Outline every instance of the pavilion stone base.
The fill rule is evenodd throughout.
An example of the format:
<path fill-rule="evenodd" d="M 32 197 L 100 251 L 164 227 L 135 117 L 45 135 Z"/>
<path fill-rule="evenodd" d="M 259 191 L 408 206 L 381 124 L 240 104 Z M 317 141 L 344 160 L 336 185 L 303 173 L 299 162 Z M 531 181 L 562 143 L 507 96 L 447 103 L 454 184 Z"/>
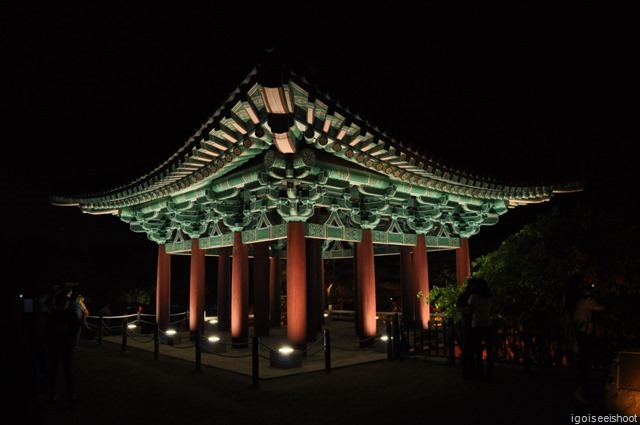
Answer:
<path fill-rule="evenodd" d="M 611 411 L 623 415 L 628 415 L 635 414 L 640 411 L 640 348 L 635 350 L 622 351 L 618 353 L 617 359 L 613 362 L 610 371 L 610 376 L 607 381 L 605 398 L 607 408 Z"/>
<path fill-rule="evenodd" d="M 277 350 L 272 350 L 270 353 L 270 366 L 282 369 L 285 369 L 297 367 L 302 367 L 302 351 L 298 350 L 295 350 L 289 353 L 283 353 Z"/>
<path fill-rule="evenodd" d="M 389 348 L 389 344 L 391 344 L 391 339 L 385 340 L 381 340 L 383 339 L 376 338 L 374 345 L 374 351 L 377 353 L 387 353 Z"/>
<path fill-rule="evenodd" d="M 214 331 L 218 330 L 218 322 L 216 317 L 212 317 L 207 319 L 205 322 L 204 327 L 205 332 L 208 331 Z"/>
<path fill-rule="evenodd" d="M 176 345 L 188 344 L 191 340 L 191 332 L 187 331 L 180 331 L 172 335 L 168 335 L 164 333 L 160 332 L 159 338 L 161 343 L 173 346 Z"/>
<path fill-rule="evenodd" d="M 375 345 L 376 338 L 367 338 L 365 339 L 361 339 L 359 343 L 359 347 L 362 348 L 367 348 Z"/>
<path fill-rule="evenodd" d="M 211 341 L 205 338 L 202 342 L 202 349 L 210 353 L 219 353 L 226 352 L 226 343 L 220 340 L 216 341 Z"/>

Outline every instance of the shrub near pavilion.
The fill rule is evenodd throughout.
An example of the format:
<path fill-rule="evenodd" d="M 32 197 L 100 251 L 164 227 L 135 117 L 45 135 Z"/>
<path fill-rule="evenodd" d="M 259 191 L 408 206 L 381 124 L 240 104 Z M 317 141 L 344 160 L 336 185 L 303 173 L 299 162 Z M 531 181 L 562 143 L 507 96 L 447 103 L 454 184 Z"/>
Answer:
<path fill-rule="evenodd" d="M 629 308 L 629 300 L 638 300 L 640 292 L 637 269 L 637 260 L 632 260 L 637 249 L 630 250 L 619 242 L 630 237 L 616 231 L 617 226 L 611 220 L 609 215 L 601 215 L 581 204 L 563 211 L 554 208 L 550 213 L 539 215 L 536 220 L 505 240 L 496 251 L 478 258 L 473 263 L 475 273 L 488 281 L 495 296 L 495 311 L 498 324 L 520 330 L 532 335 L 551 335 L 562 337 L 565 321 L 565 315 L 563 303 L 568 276 L 580 271 L 586 281 L 594 284 L 596 297 L 607 306 L 607 311 L 598 317 L 601 335 L 615 340 L 617 344 L 624 344 L 624 340 L 637 337 L 637 331 L 640 325 L 640 311 Z M 556 356 L 559 354 L 538 352 L 539 356 Z M 538 341 L 538 349 L 543 346 L 542 341 Z"/>

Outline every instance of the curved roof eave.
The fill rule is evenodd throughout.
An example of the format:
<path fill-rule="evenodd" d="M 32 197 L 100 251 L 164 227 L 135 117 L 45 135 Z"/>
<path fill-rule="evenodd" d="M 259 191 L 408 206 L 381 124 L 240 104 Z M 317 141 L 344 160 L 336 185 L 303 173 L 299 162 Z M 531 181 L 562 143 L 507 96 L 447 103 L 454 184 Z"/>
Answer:
<path fill-rule="evenodd" d="M 276 84 L 261 85 L 259 68 L 254 68 L 213 115 L 172 155 L 156 168 L 130 183 L 106 192 L 83 196 L 53 196 L 49 199 L 53 205 L 79 206 L 86 213 L 117 214 L 119 210 L 195 190 L 229 173 L 273 145 L 273 135 L 268 124 L 265 91 L 276 91 L 283 99 L 283 105 L 294 118 L 295 124 L 291 127 L 299 140 L 375 173 L 381 174 L 401 184 L 423 187 L 449 194 L 492 199 L 503 199 L 510 207 L 548 201 L 554 194 L 582 191 L 581 182 L 568 182 L 557 185 L 530 186 L 504 185 L 493 180 L 450 169 L 418 152 L 412 147 L 398 142 L 309 85 L 305 78 L 289 72 Z"/>

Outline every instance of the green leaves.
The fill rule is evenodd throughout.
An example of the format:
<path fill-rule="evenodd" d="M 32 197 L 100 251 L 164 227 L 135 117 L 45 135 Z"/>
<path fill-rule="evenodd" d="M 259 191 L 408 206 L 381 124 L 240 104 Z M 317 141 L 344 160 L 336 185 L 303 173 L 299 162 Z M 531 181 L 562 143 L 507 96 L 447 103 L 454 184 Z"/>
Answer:
<path fill-rule="evenodd" d="M 459 288 L 454 284 L 443 286 L 435 286 L 431 288 L 428 296 L 424 296 L 422 291 L 418 292 L 417 297 L 427 304 L 431 305 L 437 312 L 442 314 L 445 316 L 454 318 L 454 320 L 460 320 L 460 315 L 456 308 L 456 302 L 459 295 L 460 295 L 464 288 Z"/>
<path fill-rule="evenodd" d="M 637 226 L 631 225 L 623 228 L 606 214 L 599 214 L 592 209 L 582 205 L 576 205 L 562 210 L 555 208 L 550 213 L 538 216 L 536 220 L 505 240 L 496 251 L 478 258 L 473 263 L 474 273 L 486 279 L 495 296 L 494 305 L 496 314 L 504 319 L 507 324 L 513 324 L 523 321 L 541 326 L 547 324 L 562 323 L 564 316 L 563 302 L 567 277 L 579 271 L 588 283 L 596 283 L 595 292 L 607 305 L 607 319 L 623 322 L 629 326 L 637 326 L 640 322 L 639 309 L 630 310 L 628 301 L 631 297 L 637 301 L 640 294 L 638 249 L 625 245 L 624 241 L 632 237 L 629 232 L 637 234 Z"/>

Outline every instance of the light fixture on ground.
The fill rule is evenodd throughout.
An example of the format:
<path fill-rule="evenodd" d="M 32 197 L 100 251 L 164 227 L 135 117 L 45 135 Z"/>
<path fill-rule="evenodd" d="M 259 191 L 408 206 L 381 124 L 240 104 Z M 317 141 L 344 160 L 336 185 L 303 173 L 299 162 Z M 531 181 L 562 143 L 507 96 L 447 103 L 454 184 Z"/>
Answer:
<path fill-rule="evenodd" d="M 160 342 L 164 343 L 168 345 L 176 345 L 189 343 L 190 339 L 190 332 L 186 331 L 177 331 L 174 329 L 169 329 L 164 332 L 160 332 Z"/>
<path fill-rule="evenodd" d="M 381 338 L 376 339 L 374 346 L 374 351 L 377 352 L 387 352 L 388 348 L 388 345 L 392 342 L 392 338 L 387 335 L 383 335 L 379 337 Z"/>
<path fill-rule="evenodd" d="M 127 329 L 129 334 L 140 334 L 141 332 L 141 328 L 137 323 L 133 322 L 134 323 L 128 323 L 127 325 Z"/>
<path fill-rule="evenodd" d="M 293 348 L 289 346 L 284 346 L 276 350 L 271 350 L 270 355 L 270 366 L 279 368 L 284 369 L 295 367 L 302 367 L 302 352 Z"/>
<path fill-rule="evenodd" d="M 218 353 L 226 351 L 226 344 L 222 341 L 220 337 L 214 335 L 210 336 L 203 341 L 203 349 L 208 352 L 213 353 Z"/>

